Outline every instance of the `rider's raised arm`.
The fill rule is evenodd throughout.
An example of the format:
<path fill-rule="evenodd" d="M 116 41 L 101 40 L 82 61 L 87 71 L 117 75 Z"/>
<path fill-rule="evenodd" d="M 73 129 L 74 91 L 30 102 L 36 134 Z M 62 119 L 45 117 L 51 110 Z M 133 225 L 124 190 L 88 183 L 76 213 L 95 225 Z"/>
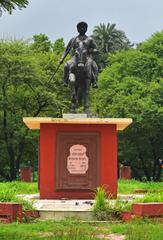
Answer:
<path fill-rule="evenodd" d="M 72 48 L 73 47 L 74 39 L 73 37 L 69 42 L 68 45 L 67 45 L 65 50 L 60 60 L 60 64 L 62 64 L 64 60 Z"/>

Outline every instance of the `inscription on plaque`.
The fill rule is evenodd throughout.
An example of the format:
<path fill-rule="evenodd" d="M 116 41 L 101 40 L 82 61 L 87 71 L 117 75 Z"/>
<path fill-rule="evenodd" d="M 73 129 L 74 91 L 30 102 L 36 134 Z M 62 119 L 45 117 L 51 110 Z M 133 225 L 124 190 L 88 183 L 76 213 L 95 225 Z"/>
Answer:
<path fill-rule="evenodd" d="M 87 149 L 86 148 L 85 146 L 78 144 L 76 144 L 70 147 L 70 154 L 67 158 L 67 168 L 70 174 L 85 174 L 87 172 L 88 168 L 88 158 L 86 154 Z"/>

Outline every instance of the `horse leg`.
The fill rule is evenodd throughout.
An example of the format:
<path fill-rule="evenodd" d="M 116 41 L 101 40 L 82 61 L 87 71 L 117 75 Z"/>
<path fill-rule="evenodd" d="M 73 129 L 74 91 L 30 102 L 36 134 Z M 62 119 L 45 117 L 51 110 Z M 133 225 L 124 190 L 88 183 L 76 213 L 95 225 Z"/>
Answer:
<path fill-rule="evenodd" d="M 72 94 L 71 101 L 71 106 L 70 111 L 71 113 L 75 113 L 76 111 L 76 104 L 77 106 L 76 101 L 76 96 Z"/>
<path fill-rule="evenodd" d="M 89 106 L 88 93 L 86 90 L 85 93 L 83 95 L 83 100 L 84 104 L 83 102 L 84 108 L 84 112 L 88 114 L 89 112 Z"/>
<path fill-rule="evenodd" d="M 83 100 L 84 112 L 88 114 L 90 113 L 89 108 L 89 80 L 87 79 L 86 78 L 83 90 Z"/>
<path fill-rule="evenodd" d="M 76 65 L 75 59 L 72 59 L 70 66 L 69 75 L 69 84 L 71 91 L 71 104 L 70 111 L 71 113 L 75 113 L 77 104 L 77 98 L 76 83 L 76 77 L 75 73 Z"/>
<path fill-rule="evenodd" d="M 76 109 L 77 102 L 76 91 L 75 82 L 70 82 L 71 96 L 71 106 L 70 111 L 71 113 L 75 113 Z"/>

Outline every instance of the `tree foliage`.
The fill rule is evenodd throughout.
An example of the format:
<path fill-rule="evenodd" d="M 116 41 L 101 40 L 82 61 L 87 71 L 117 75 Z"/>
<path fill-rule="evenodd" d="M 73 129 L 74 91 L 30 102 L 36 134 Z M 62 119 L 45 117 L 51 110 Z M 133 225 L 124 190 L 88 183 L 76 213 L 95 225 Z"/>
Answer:
<path fill-rule="evenodd" d="M 32 45 L 31 46 L 34 51 L 39 52 L 47 52 L 51 51 L 52 45 L 52 44 L 47 35 L 43 34 L 36 34 L 38 35 L 33 35 L 33 41 L 34 41 Z"/>
<path fill-rule="evenodd" d="M 141 51 L 148 53 L 152 53 L 151 52 L 155 54 L 158 58 L 163 59 L 163 30 L 154 34 L 146 41 L 138 45 L 138 49 Z"/>
<path fill-rule="evenodd" d="M 64 43 L 63 38 L 58 38 L 54 43 L 52 47 L 54 52 L 57 54 L 61 55 L 63 52 L 65 48 L 65 44 Z"/>
<path fill-rule="evenodd" d="M 112 24 L 108 23 L 107 25 L 103 24 L 98 25 L 100 26 L 95 26 L 93 31 L 93 35 L 92 36 L 96 42 L 99 50 L 99 55 L 97 59 L 98 62 L 101 68 L 104 68 L 107 64 L 108 57 L 108 53 L 110 53 L 124 49 L 128 49 L 132 46 L 130 42 L 123 31 L 121 30 L 116 29 L 116 24 Z"/>
<path fill-rule="evenodd" d="M 15 179 L 21 164 L 27 164 L 27 160 L 31 162 L 36 161 L 36 144 L 33 140 L 33 138 L 37 133 L 28 130 L 22 122 L 23 117 L 31 116 L 29 117 L 46 116 L 59 117 L 67 106 L 67 101 L 65 97 L 67 93 L 63 88 L 61 78 L 62 70 L 59 71 L 55 77 L 56 78 L 49 81 L 50 77 L 55 70 L 57 66 L 59 59 L 58 55 L 53 52 L 49 52 L 43 53 L 39 51 L 35 53 L 32 49 L 32 46 L 24 42 L 18 41 L 9 42 L 1 41 L 0 44 L 0 133 L 1 131 L 0 140 L 0 165 L 4 167 L 0 169 L 0 177 L 11 180 Z"/>
<path fill-rule="evenodd" d="M 0 13 L 1 15 L 3 11 L 7 11 L 10 15 L 14 9 L 15 10 L 17 6 L 19 9 L 25 8 L 28 4 L 30 2 L 27 0 L 0 0 Z"/>
<path fill-rule="evenodd" d="M 94 99 L 94 109 L 102 117 L 112 117 L 125 118 L 129 117 L 133 118 L 133 124 L 129 127 L 123 133 L 119 134 L 119 160 L 122 164 L 131 165 L 134 177 L 141 179 L 143 175 L 148 180 L 159 180 L 161 176 L 161 168 L 159 159 L 163 158 L 163 76 L 163 59 L 161 54 L 162 50 L 162 44 L 159 44 L 160 40 L 160 34 L 156 34 L 150 39 L 144 43 L 143 43 L 135 50 L 122 51 L 111 55 L 109 59 L 110 65 L 101 73 L 99 81 L 99 93 L 95 94 Z M 153 46 L 155 44 L 157 51 Z"/>

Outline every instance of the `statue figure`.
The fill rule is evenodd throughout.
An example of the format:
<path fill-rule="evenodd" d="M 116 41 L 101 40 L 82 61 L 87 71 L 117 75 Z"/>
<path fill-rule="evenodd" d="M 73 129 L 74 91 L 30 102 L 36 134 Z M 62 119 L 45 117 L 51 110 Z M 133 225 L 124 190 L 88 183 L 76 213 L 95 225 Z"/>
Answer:
<path fill-rule="evenodd" d="M 80 34 L 76 37 L 71 39 L 68 44 L 61 58 L 60 63 L 61 64 L 62 64 L 65 58 L 72 49 L 73 51 L 73 57 L 65 64 L 64 69 L 64 85 L 67 86 L 69 85 L 71 90 L 71 112 L 74 114 L 78 103 L 83 102 L 84 110 L 85 113 L 89 114 L 89 99 L 88 99 L 90 84 L 94 88 L 98 88 L 97 83 L 98 72 L 98 68 L 96 63 L 93 59 L 94 54 L 98 52 L 94 40 L 86 35 L 87 29 L 88 26 L 86 22 L 79 22 L 77 25 L 77 30 Z"/>

